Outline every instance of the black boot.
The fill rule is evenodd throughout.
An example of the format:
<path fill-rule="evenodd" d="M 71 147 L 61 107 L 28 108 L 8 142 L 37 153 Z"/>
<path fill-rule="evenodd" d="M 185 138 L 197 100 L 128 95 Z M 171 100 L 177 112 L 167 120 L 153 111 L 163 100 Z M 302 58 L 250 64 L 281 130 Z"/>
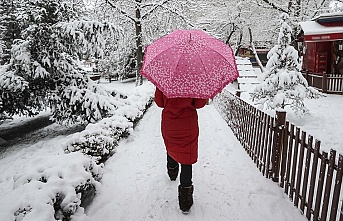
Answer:
<path fill-rule="evenodd" d="M 183 213 L 188 213 L 190 209 L 193 204 L 193 192 L 194 188 L 193 185 L 192 185 L 188 187 L 183 187 L 180 185 L 179 184 L 178 191 L 178 196 L 180 209 L 181 209 Z"/>
<path fill-rule="evenodd" d="M 167 167 L 168 173 L 169 176 L 171 181 L 175 181 L 178 175 L 179 169 L 179 167 L 178 164 L 175 168 L 171 168 Z"/>

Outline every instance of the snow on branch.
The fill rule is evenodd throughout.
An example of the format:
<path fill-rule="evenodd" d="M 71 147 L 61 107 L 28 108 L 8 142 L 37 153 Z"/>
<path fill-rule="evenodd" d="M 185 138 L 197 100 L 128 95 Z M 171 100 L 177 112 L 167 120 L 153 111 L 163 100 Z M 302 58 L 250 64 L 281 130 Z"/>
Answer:
<path fill-rule="evenodd" d="M 59 37 L 67 42 L 71 40 L 73 42 L 78 44 L 79 48 L 77 48 L 79 53 L 85 53 L 89 56 L 102 57 L 104 54 L 103 49 L 105 48 L 106 40 L 106 36 L 109 35 L 115 39 L 119 38 L 121 32 L 121 28 L 112 24 L 107 22 L 87 21 L 74 21 L 72 22 L 62 22 L 55 25 L 58 30 L 56 33 Z M 69 47 L 76 49 L 75 45 L 69 45 Z"/>
<path fill-rule="evenodd" d="M 165 9 L 171 13 L 176 15 L 187 24 L 192 27 L 194 27 L 196 26 L 189 21 L 181 14 L 175 10 L 173 10 L 173 9 L 169 7 L 161 6 L 161 7 Z"/>
<path fill-rule="evenodd" d="M 121 9 L 117 6 L 111 1 L 110 0 L 106 0 L 106 3 L 110 4 L 109 5 L 120 13 L 133 22 L 135 22 L 135 18 L 131 17 L 128 13 Z"/>
<path fill-rule="evenodd" d="M 287 11 L 281 7 L 278 6 L 272 2 L 268 0 L 261 0 L 264 2 L 272 8 L 273 8 L 281 12 L 287 13 Z"/>
<path fill-rule="evenodd" d="M 21 115 L 22 114 L 26 115 L 31 116 L 37 113 L 38 109 L 32 106 L 32 104 L 27 105 L 27 100 L 29 99 L 29 95 L 28 91 L 29 87 L 29 82 L 22 77 L 17 75 L 14 71 L 8 70 L 9 65 L 4 65 L 0 70 L 0 111 L 1 115 L 5 116 L 9 113 Z"/>
<path fill-rule="evenodd" d="M 150 15 L 150 14 L 155 13 L 153 12 L 157 10 L 157 9 L 170 1 L 172 0 L 164 0 L 164 1 L 158 4 L 153 4 L 153 7 L 147 12 L 143 15 L 142 14 L 142 19 L 144 19 Z"/>
<path fill-rule="evenodd" d="M 3 68 L 1 69 L 0 70 L 0 86 L 1 90 L 6 91 L 10 92 L 8 93 L 15 92 L 21 92 L 28 88 L 28 82 L 23 78 L 14 74 L 14 72 L 10 71 L 4 71 L 4 68 Z"/>

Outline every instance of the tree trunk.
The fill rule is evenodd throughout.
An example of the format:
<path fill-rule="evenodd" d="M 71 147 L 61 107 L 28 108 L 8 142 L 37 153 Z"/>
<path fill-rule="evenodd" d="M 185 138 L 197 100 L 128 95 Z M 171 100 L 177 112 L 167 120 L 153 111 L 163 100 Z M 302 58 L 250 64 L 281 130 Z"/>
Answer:
<path fill-rule="evenodd" d="M 297 24 L 301 21 L 302 13 L 301 14 L 302 8 L 302 1 L 300 0 L 295 0 L 292 6 L 294 16 L 294 20 L 293 22 Z M 291 44 L 298 52 L 299 57 L 300 55 L 300 51 L 298 46 L 297 37 L 300 30 L 296 24 L 293 28 L 292 35 Z"/>
<path fill-rule="evenodd" d="M 243 33 L 241 29 L 240 34 L 240 36 L 239 41 L 237 45 L 237 50 L 236 48 L 235 56 L 237 56 L 242 45 L 241 44 L 243 36 Z"/>
<path fill-rule="evenodd" d="M 142 85 L 143 84 L 143 80 L 141 75 L 140 72 L 142 65 L 143 59 L 142 40 L 142 36 L 141 17 L 140 9 L 141 5 L 141 0 L 136 0 L 136 18 L 135 22 L 136 36 L 136 45 L 137 49 L 136 56 L 137 61 L 136 80 L 136 86 Z"/>
<path fill-rule="evenodd" d="M 236 27 L 233 23 L 233 27 L 230 33 L 227 38 L 227 39 L 225 43 L 228 45 L 229 45 L 230 41 L 230 40 L 232 36 L 236 30 Z"/>
<path fill-rule="evenodd" d="M 230 40 L 232 36 L 235 31 L 236 30 L 232 30 L 227 38 L 226 42 L 225 42 L 228 46 L 230 44 Z"/>
<path fill-rule="evenodd" d="M 254 55 L 257 63 L 260 68 L 262 72 L 264 72 L 264 68 L 257 54 L 252 38 L 252 33 L 251 28 L 248 28 L 249 32 L 250 40 L 250 44 Z"/>

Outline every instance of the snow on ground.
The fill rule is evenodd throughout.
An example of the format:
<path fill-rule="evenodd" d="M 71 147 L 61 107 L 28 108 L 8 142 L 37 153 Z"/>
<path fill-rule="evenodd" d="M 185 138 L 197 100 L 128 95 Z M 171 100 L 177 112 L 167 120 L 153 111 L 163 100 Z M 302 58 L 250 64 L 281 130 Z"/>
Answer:
<path fill-rule="evenodd" d="M 40 159 L 41 157 L 55 155 L 63 154 L 62 143 L 66 136 L 59 136 L 52 139 L 45 140 L 41 140 L 34 144 L 28 145 L 22 145 L 21 148 L 17 148 L 16 151 L 9 150 L 4 153 L 3 154 L 0 159 L 0 169 L 1 173 L 0 178 L 0 202 L 3 195 L 13 190 L 14 175 L 18 173 L 27 167 L 30 167 L 37 164 L 37 159 Z M 38 161 L 41 163 L 41 160 Z"/>
<path fill-rule="evenodd" d="M 66 154 L 63 150 L 69 144 L 71 139 L 75 140 L 76 136 L 83 140 L 82 133 L 77 133 L 69 135 L 54 131 L 65 130 L 69 130 L 68 127 L 52 124 L 47 127 L 24 135 L 13 142 L 6 143 L 0 154 L 0 169 L 2 172 L 0 175 L 0 221 L 4 220 L 8 221 L 12 220 L 43 221 L 59 219 L 61 216 L 60 211 L 54 215 L 54 203 L 62 199 L 61 208 L 65 212 L 70 211 L 74 212 L 78 207 L 80 203 L 80 194 L 75 192 L 75 188 L 83 188 L 87 185 L 94 185 L 97 187 L 99 183 L 94 178 L 101 177 L 102 173 L 101 166 L 96 166 L 94 160 L 78 152 Z M 141 114 L 143 109 L 153 94 L 154 88 L 148 81 L 142 86 L 136 88 L 134 82 L 124 88 L 124 83 L 115 82 L 104 85 L 104 87 L 114 87 L 119 91 L 128 96 L 125 103 L 117 109 L 116 116 L 106 119 L 104 124 L 111 126 L 120 127 L 123 119 L 127 120 L 123 115 L 128 116 L 135 115 L 133 119 Z M 14 127 L 14 125 L 4 121 L 3 128 L 9 128 Z M 96 129 L 98 131 L 97 127 L 89 125 L 85 129 L 90 132 Z M 16 119 L 17 124 L 23 126 L 26 120 Z M 82 217 L 83 209 L 78 209 L 76 217 Z M 53 136 L 46 136 L 45 131 L 54 133 Z"/>
<path fill-rule="evenodd" d="M 199 141 L 199 161 L 193 166 L 194 205 L 191 209 L 191 214 L 183 215 L 178 208 L 177 189 L 178 181 L 170 181 L 166 171 L 166 154 L 160 130 L 161 109 L 154 104 L 139 123 L 130 138 L 121 142 L 114 156 L 106 162 L 100 191 L 94 202 L 86 212 L 92 221 L 133 220 L 237 220 L 245 221 L 250 220 L 260 221 L 277 220 L 305 220 L 304 216 L 296 209 L 278 186 L 270 180 L 263 177 L 212 104 L 206 106 L 198 111 L 200 132 Z"/>
<path fill-rule="evenodd" d="M 0 123 L 0 131 L 5 130 L 9 128 L 14 127 L 19 125 L 24 124 L 29 121 L 33 118 L 37 118 L 47 116 L 51 115 L 50 114 L 49 112 L 42 112 L 40 113 L 34 117 L 30 118 L 15 116 L 13 116 L 13 119 L 7 119 Z"/>
<path fill-rule="evenodd" d="M 293 115 L 289 115 L 289 121 L 317 139 L 321 141 L 321 149 L 329 152 L 331 148 L 339 152 L 337 153 L 343 154 L 343 138 L 342 134 L 343 128 L 343 96 L 341 95 L 326 94 L 325 97 L 319 98 L 318 100 L 308 99 L 304 102 L 310 110 L 310 115 L 304 117 L 299 119 Z"/>
<path fill-rule="evenodd" d="M 128 139 L 122 140 L 117 148 L 116 152 L 105 164 L 102 184 L 93 203 L 86 211 L 90 221 L 135 220 L 263 220 L 306 220 L 283 193 L 282 189 L 270 180 L 263 177 L 212 104 L 208 105 L 204 108 L 199 110 L 200 135 L 199 140 L 199 162 L 194 165 L 194 170 L 193 180 L 195 188 L 194 197 L 194 204 L 189 215 L 183 215 L 178 208 L 177 193 L 178 181 L 173 182 L 169 181 L 166 171 L 166 161 L 165 150 L 160 131 L 160 120 L 161 110 L 153 104 Z M 62 144 L 68 137 L 62 133 L 54 138 L 46 137 L 23 143 L 18 146 L 14 145 L 8 150 L 1 152 L 0 161 L 0 203 L 2 207 L 0 213 L 8 208 L 8 202 L 2 202 L 3 196 L 13 191 L 14 178 L 26 168 L 34 167 L 45 164 L 44 156 L 63 155 Z M 316 138 L 322 141 L 322 149 L 335 149 L 342 154 L 343 146 L 343 138 L 341 134 L 343 122 L 342 114 L 343 102 L 343 95 L 328 95 L 317 100 L 306 100 L 306 104 L 312 114 L 299 119 L 290 113 L 287 114 L 289 120 Z M 121 83 L 117 82 L 110 83 L 100 82 L 105 87 L 114 88 L 125 94 L 129 94 L 135 87 L 134 82 Z M 248 92 L 242 92 L 242 98 L 249 102 Z M 53 124 L 48 131 L 52 129 L 61 130 L 57 125 Z M 15 119 L 19 124 L 23 120 Z"/>

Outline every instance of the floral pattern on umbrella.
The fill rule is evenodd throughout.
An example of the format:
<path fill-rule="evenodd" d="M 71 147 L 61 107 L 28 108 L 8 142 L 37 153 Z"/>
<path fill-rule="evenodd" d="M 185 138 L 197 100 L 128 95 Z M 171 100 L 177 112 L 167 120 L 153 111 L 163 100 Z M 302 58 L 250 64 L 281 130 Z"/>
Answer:
<path fill-rule="evenodd" d="M 169 98 L 174 98 L 178 97 L 185 98 L 212 98 L 224 88 L 229 83 L 233 81 L 238 77 L 238 73 L 234 55 L 231 48 L 219 40 L 200 30 L 177 30 L 163 37 L 150 44 L 146 49 L 141 74 L 153 83 Z"/>

